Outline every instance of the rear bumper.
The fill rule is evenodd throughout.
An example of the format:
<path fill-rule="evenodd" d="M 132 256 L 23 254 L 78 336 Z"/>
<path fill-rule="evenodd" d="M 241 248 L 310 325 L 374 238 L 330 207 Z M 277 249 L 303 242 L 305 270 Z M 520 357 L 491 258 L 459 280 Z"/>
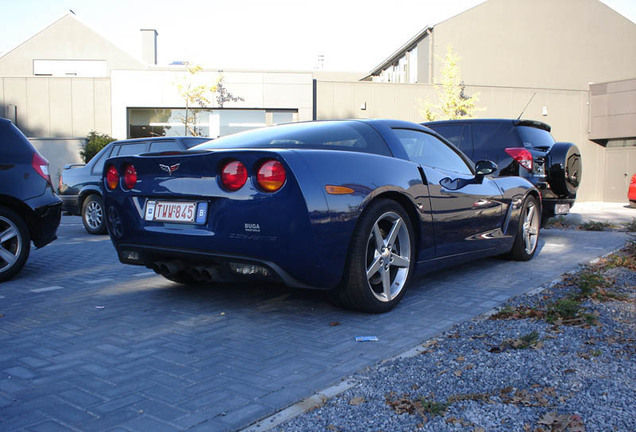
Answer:
<path fill-rule="evenodd" d="M 575 198 L 551 198 L 545 199 L 545 197 L 542 201 L 542 207 L 543 205 L 542 214 L 544 218 L 546 218 L 555 216 L 559 214 L 563 214 L 565 213 L 560 213 L 556 211 L 557 204 L 567 204 L 571 210 L 575 202 Z"/>
<path fill-rule="evenodd" d="M 243 281 L 258 280 L 284 284 L 291 287 L 314 289 L 326 289 L 323 287 L 311 286 L 297 280 L 273 262 L 242 256 L 225 255 L 216 253 L 151 246 L 134 245 L 122 243 L 117 245 L 118 258 L 123 264 L 142 265 L 152 269 L 157 273 L 168 277 L 177 274 L 185 274 L 195 280 L 204 282 L 209 281 L 221 282 L 230 281 Z"/>
<path fill-rule="evenodd" d="M 35 208 L 29 223 L 31 238 L 34 244 L 38 249 L 52 242 L 57 238 L 56 233 L 61 220 L 62 204 L 59 200 L 55 202 Z"/>
<path fill-rule="evenodd" d="M 80 214 L 79 203 L 79 195 L 59 195 L 62 201 L 61 207 L 61 211 L 76 215 Z"/>

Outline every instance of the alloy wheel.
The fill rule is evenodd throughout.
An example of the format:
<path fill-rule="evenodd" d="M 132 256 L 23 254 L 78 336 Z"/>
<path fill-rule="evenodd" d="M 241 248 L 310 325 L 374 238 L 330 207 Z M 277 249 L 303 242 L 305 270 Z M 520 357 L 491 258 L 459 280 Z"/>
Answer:
<path fill-rule="evenodd" d="M 19 230 L 15 224 L 8 218 L 0 216 L 0 271 L 3 271 L 12 267 L 18 260 L 22 251 L 22 243 Z"/>
<path fill-rule="evenodd" d="M 409 273 L 411 254 L 411 242 L 406 222 L 396 213 L 391 211 L 381 215 L 374 224 L 368 238 L 366 256 L 366 274 L 368 283 L 375 298 L 383 302 L 389 302 L 399 295 L 404 288 Z"/>
<path fill-rule="evenodd" d="M 525 247 L 525 252 L 531 255 L 537 246 L 540 222 L 539 213 L 537 207 L 531 200 L 527 205 L 523 223 L 522 234 Z"/>

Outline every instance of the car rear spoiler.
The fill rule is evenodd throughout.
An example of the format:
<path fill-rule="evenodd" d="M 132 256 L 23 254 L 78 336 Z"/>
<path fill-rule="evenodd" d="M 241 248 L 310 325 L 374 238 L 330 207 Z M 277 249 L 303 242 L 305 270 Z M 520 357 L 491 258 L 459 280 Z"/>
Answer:
<path fill-rule="evenodd" d="M 551 130 L 551 126 L 545 123 L 539 121 L 531 120 L 514 120 L 514 124 L 520 126 L 527 126 L 536 128 L 544 130 L 548 132 L 552 131 Z"/>
<path fill-rule="evenodd" d="M 86 165 L 81 163 L 76 163 L 74 164 L 68 164 L 63 166 L 64 171 L 65 170 L 68 170 L 73 168 L 82 167 Z"/>

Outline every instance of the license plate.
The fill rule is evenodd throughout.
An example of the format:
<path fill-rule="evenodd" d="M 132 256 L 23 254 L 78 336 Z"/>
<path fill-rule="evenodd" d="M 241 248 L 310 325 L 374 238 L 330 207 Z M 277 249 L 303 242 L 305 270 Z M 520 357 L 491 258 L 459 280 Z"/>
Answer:
<path fill-rule="evenodd" d="M 195 223 L 200 224 L 204 223 L 207 215 L 207 203 L 203 202 L 184 202 L 162 201 L 148 201 L 146 206 L 145 217 L 145 221 L 175 222 L 186 223 Z"/>
<path fill-rule="evenodd" d="M 568 214 L 570 209 L 570 205 L 568 204 L 556 204 L 555 207 L 555 214 L 558 215 L 564 215 Z"/>

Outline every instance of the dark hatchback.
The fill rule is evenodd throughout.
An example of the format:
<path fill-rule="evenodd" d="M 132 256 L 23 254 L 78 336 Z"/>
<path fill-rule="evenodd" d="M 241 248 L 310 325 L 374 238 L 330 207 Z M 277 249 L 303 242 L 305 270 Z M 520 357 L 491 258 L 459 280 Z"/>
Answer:
<path fill-rule="evenodd" d="M 38 248 L 45 246 L 57 238 L 56 234 L 61 218 L 61 200 L 55 195 L 49 174 L 49 163 L 33 146 L 20 130 L 7 119 L 0 118 L 0 282 L 9 279 L 22 269 L 30 253 L 31 241 Z"/>
<path fill-rule="evenodd" d="M 59 181 L 59 194 L 63 202 L 63 211 L 75 215 L 81 215 L 84 226 L 87 232 L 91 234 L 103 234 L 107 231 L 104 220 L 102 194 L 100 187 L 101 177 L 105 161 L 110 157 L 133 155 L 144 153 L 157 153 L 186 150 L 196 145 L 210 140 L 210 138 L 200 137 L 153 137 L 115 141 L 110 143 L 99 152 L 86 164 L 72 164 L 64 166 Z"/>
<path fill-rule="evenodd" d="M 550 133 L 551 127 L 545 123 L 531 120 L 507 119 L 465 119 L 422 123 L 444 137 L 473 160 L 492 160 L 498 165 L 499 169 L 495 176 L 521 176 L 534 184 L 541 193 L 543 207 L 542 220 L 558 215 L 567 214 L 575 201 L 582 174 L 581 153 L 575 144 L 567 142 L 556 142 Z"/>

